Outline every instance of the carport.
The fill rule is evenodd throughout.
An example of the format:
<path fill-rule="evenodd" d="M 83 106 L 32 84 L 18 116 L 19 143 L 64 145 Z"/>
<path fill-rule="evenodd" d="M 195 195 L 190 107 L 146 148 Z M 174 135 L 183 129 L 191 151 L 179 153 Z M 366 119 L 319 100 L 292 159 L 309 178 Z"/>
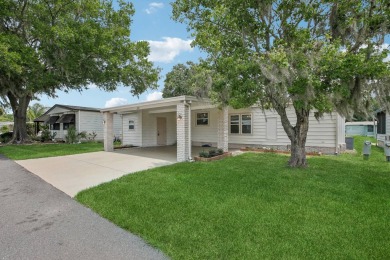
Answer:
<path fill-rule="evenodd" d="M 122 140 L 124 145 L 132 145 L 145 148 L 150 147 L 149 149 L 142 150 L 144 156 L 149 156 L 146 154 L 161 153 L 161 148 L 157 152 L 155 147 L 166 147 L 167 157 L 171 158 L 172 152 L 176 151 L 176 156 L 175 161 L 179 162 L 191 160 L 193 156 L 192 139 L 192 130 L 194 119 L 191 118 L 191 111 L 210 109 L 215 109 L 215 106 L 207 99 L 201 99 L 190 96 L 180 96 L 153 101 L 144 102 L 128 105 L 102 109 L 104 129 L 104 150 L 111 153 L 114 149 L 113 144 L 114 137 L 113 132 L 113 114 L 119 114 L 122 119 Z M 217 140 L 214 142 L 218 147 L 228 152 L 228 108 L 225 107 L 218 111 L 218 119 Z"/>

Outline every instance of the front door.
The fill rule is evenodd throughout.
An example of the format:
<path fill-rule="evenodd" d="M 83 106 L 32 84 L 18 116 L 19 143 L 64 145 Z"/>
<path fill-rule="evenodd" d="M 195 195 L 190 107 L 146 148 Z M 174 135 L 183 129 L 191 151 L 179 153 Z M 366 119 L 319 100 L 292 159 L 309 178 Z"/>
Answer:
<path fill-rule="evenodd" d="M 157 117 L 157 145 L 166 145 L 167 141 L 166 132 L 166 118 Z"/>

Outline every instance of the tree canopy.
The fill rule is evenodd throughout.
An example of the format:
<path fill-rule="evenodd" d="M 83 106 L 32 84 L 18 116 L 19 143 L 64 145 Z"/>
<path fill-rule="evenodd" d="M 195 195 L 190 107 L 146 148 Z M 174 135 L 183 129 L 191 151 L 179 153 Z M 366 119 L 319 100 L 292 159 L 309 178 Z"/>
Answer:
<path fill-rule="evenodd" d="M 68 0 L 46 1 L 42 0 L 32 1 L 22 1 L 0 0 L 0 94 L 10 105 L 13 111 L 15 124 L 14 139 L 23 142 L 27 137 L 25 125 L 28 103 L 39 94 L 54 96 L 57 90 L 82 90 L 93 84 L 104 90 L 109 91 L 115 90 L 118 85 L 129 86 L 132 95 L 139 95 L 150 87 L 156 87 L 158 76 L 158 69 L 154 68 L 152 63 L 147 60 L 149 49 L 148 43 L 144 41 L 134 42 L 130 40 L 130 27 L 134 11 L 133 4 L 119 0 L 117 9 L 113 7 L 112 1 L 101 0 L 90 0 L 76 1 Z"/>
<path fill-rule="evenodd" d="M 164 83 L 163 96 L 164 98 L 184 95 L 188 95 L 200 97 L 208 97 L 209 91 L 212 83 L 210 71 L 205 67 L 200 64 L 196 64 L 192 62 L 188 62 L 185 64 L 179 64 L 175 65 L 169 73 L 167 73 Z"/>
<path fill-rule="evenodd" d="M 218 1 L 188 0 L 176 0 L 173 4 L 173 17 L 178 21 L 186 23 L 195 38 L 193 43 L 208 53 L 214 69 L 223 77 L 222 84 L 216 84 L 218 91 L 224 90 L 227 94 L 227 104 L 237 108 L 250 106 L 259 102 L 259 106 L 275 109 L 280 117 L 284 129 L 291 142 L 291 151 L 290 166 L 306 166 L 305 146 L 309 124 L 309 116 L 312 111 L 319 118 L 322 114 L 336 110 L 344 116 L 352 116 L 355 111 L 365 111 L 374 92 L 379 99 L 386 100 L 389 96 L 389 62 L 384 61 L 389 49 L 383 49 L 383 44 L 390 31 L 390 6 L 387 0 L 372 1 L 368 0 L 308 0 L 296 1 L 284 0 L 246 1 L 224 0 Z M 287 116 L 287 109 L 291 105 L 296 113 L 293 118 Z"/>
<path fill-rule="evenodd" d="M 29 107 L 27 111 L 27 116 L 28 122 L 32 122 L 37 118 L 45 113 L 47 109 L 41 104 L 39 103 L 35 103 Z"/>

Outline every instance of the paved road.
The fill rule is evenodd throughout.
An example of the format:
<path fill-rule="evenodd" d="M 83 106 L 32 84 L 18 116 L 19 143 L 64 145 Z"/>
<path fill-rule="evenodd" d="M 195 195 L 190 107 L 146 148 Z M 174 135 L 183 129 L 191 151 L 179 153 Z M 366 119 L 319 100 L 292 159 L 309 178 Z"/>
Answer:
<path fill-rule="evenodd" d="M 166 258 L 162 253 L 154 249 L 137 237 L 119 228 L 73 200 L 68 196 L 26 170 L 12 161 L 0 156 L 0 259 L 162 259 Z"/>

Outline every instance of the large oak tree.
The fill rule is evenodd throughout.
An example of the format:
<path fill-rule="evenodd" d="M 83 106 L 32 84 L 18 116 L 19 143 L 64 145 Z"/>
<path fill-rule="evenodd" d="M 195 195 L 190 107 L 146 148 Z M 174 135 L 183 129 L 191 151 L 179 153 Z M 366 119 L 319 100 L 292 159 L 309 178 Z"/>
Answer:
<path fill-rule="evenodd" d="M 385 101 L 389 96 L 389 63 L 384 61 L 387 54 L 381 47 L 390 31 L 390 5 L 388 0 L 245 0 L 241 1 L 233 0 L 176 0 L 173 4 L 173 17 L 178 21 L 186 23 L 194 38 L 193 43 L 207 52 L 216 75 L 221 75 L 218 85 L 213 83 L 214 92 L 225 93 L 223 102 L 236 108 L 250 106 L 257 103 L 264 108 L 272 108 L 279 114 L 284 129 L 291 142 L 291 156 L 289 162 L 289 166 L 306 166 L 305 144 L 309 127 L 309 114 L 314 113 L 318 118 L 324 114 L 336 110 L 345 116 L 350 116 L 355 111 L 363 111 L 368 107 L 373 93 Z M 287 109 L 292 106 L 295 112 L 295 117 L 288 117 Z"/>
<path fill-rule="evenodd" d="M 12 141 L 23 142 L 28 139 L 26 128 L 26 114 L 29 103 L 40 94 L 54 96 L 57 90 L 82 90 L 93 84 L 104 90 L 109 91 L 115 90 L 118 85 L 130 86 L 132 95 L 138 95 L 150 87 L 155 87 L 158 77 L 158 71 L 147 59 L 149 52 L 148 42 L 134 42 L 130 40 L 130 27 L 134 10 L 133 5 L 119 0 L 114 8 L 112 1 L 100 0 L 84 0 L 80 1 L 68 0 L 0 0 L 0 94 L 11 106 L 14 117 L 14 135 Z"/>

